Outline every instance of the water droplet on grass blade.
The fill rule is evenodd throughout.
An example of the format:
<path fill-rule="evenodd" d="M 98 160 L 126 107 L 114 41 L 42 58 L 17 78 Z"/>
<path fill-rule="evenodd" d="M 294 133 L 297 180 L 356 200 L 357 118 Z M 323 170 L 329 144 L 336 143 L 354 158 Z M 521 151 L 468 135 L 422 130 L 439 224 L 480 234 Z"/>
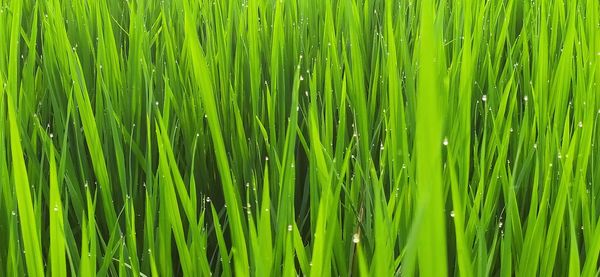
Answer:
<path fill-rule="evenodd" d="M 353 234 L 353 238 L 352 239 L 353 243 L 357 244 L 358 243 L 360 242 L 360 235 L 358 233 L 354 233 L 356 234 Z"/>
<path fill-rule="evenodd" d="M 482 97 L 482 101 L 485 102 L 487 101 L 487 96 L 485 93 Z"/>
<path fill-rule="evenodd" d="M 584 127 L 583 126 L 583 125 L 582 121 L 579 121 L 578 126 L 580 128 Z"/>
<path fill-rule="evenodd" d="M 447 137 L 444 137 L 443 141 L 443 145 L 446 146 L 449 144 L 448 139 Z"/>
<path fill-rule="evenodd" d="M 450 213 L 450 217 L 454 218 L 455 216 L 455 212 L 452 210 Z"/>
<path fill-rule="evenodd" d="M 289 233 L 290 232 L 293 230 L 293 226 L 291 225 L 292 224 L 288 225 L 287 229 Z"/>

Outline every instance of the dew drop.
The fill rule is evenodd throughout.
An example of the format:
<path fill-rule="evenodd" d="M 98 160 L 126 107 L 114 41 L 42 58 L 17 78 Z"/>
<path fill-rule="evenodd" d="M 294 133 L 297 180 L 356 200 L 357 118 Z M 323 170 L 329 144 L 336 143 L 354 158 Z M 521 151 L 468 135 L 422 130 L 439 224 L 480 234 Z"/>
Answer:
<path fill-rule="evenodd" d="M 293 226 L 291 225 L 292 224 L 288 225 L 287 229 L 289 233 L 290 232 L 293 230 Z"/>
<path fill-rule="evenodd" d="M 453 211 L 450 212 L 450 217 L 454 218 L 455 216 L 455 212 Z"/>
<path fill-rule="evenodd" d="M 528 101 L 528 97 L 526 94 L 523 98 L 523 99 L 526 103 Z"/>
<path fill-rule="evenodd" d="M 447 146 L 449 142 L 448 143 L 448 138 L 446 137 L 444 137 L 443 144 L 445 146 Z"/>
<path fill-rule="evenodd" d="M 584 127 L 583 126 L 583 125 L 582 121 L 579 121 L 578 126 L 580 128 Z"/>
<path fill-rule="evenodd" d="M 487 96 L 485 93 L 482 97 L 482 101 L 485 102 L 487 101 Z"/>
<path fill-rule="evenodd" d="M 360 235 L 358 233 L 354 233 L 356 234 L 353 234 L 353 238 L 352 239 L 353 243 L 357 244 L 358 243 L 360 242 Z"/>

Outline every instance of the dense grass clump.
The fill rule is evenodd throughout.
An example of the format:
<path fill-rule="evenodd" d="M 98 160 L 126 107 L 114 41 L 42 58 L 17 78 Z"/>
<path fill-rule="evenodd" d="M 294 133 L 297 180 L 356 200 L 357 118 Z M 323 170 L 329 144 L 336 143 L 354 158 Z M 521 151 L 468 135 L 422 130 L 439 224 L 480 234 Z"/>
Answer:
<path fill-rule="evenodd" d="M 0 0 L 0 276 L 231 276 L 536 276 L 598 276 L 600 249 L 600 109 L 600 2 L 596 0 L 193 0 Z"/>

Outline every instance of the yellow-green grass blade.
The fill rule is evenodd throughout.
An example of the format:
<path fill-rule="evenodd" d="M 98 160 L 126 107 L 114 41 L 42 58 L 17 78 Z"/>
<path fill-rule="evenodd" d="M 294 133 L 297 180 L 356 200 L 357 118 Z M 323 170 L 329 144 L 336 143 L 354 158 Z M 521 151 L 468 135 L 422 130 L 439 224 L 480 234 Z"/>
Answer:
<path fill-rule="evenodd" d="M 61 276 L 65 276 L 67 273 L 66 269 L 65 244 L 63 213 L 63 205 L 61 199 L 60 186 L 58 181 L 55 156 L 54 155 L 55 149 L 50 146 L 50 157 L 49 155 L 50 167 L 49 169 L 50 173 L 49 179 L 50 191 L 50 198 L 48 207 L 50 224 L 50 253 L 49 258 L 51 265 L 51 271 L 53 275 Z"/>
<path fill-rule="evenodd" d="M 417 165 L 416 174 L 418 190 L 417 209 L 422 210 L 424 219 L 418 230 L 418 253 L 419 271 L 422 276 L 447 276 L 446 230 L 443 203 L 444 203 L 441 170 L 442 132 L 441 101 L 440 70 L 439 33 L 434 24 L 435 17 L 434 0 L 425 0 L 420 3 L 420 21 L 419 31 L 420 37 L 418 54 L 420 67 L 419 71 L 417 89 L 416 152 Z"/>
<path fill-rule="evenodd" d="M 34 211 L 33 199 L 31 194 L 28 174 L 23 156 L 23 151 L 21 145 L 20 127 L 17 123 L 17 117 L 14 106 L 13 98 L 9 92 L 7 95 L 8 115 L 10 128 L 10 145 L 11 151 L 13 172 L 12 177 L 19 215 L 24 247 L 24 255 L 26 259 L 27 270 L 30 275 L 35 275 L 39 276 L 43 275 L 43 260 L 38 225 Z"/>

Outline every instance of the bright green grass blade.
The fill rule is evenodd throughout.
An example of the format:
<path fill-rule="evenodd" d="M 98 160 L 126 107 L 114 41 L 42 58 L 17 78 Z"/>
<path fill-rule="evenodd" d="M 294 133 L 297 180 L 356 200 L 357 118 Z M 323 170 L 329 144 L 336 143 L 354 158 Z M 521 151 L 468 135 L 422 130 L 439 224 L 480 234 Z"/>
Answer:
<path fill-rule="evenodd" d="M 6 100 L 9 125 L 12 173 L 12 178 L 20 222 L 21 237 L 23 238 L 23 252 L 25 257 L 26 267 L 28 274 L 34 276 L 42 276 L 44 271 L 43 268 L 43 261 L 38 226 L 38 221 L 35 214 L 30 187 L 29 179 L 23 154 L 20 131 L 20 124 L 17 123 L 19 119 L 16 110 L 16 106 L 19 91 L 18 86 L 18 68 L 17 59 L 19 51 L 18 45 L 21 26 L 22 6 L 21 1 L 12 1 L 10 7 L 12 14 L 12 22 L 5 26 L 11 26 L 9 43 L 10 47 L 8 59 L 8 72 L 3 72 L 4 78 L 7 78 L 9 83 L 3 82 L 3 93 L 2 98 L 4 98 L 4 92 L 6 92 Z M 9 271 L 18 272 L 14 258 L 11 262 L 7 261 Z M 21 255 L 11 242 L 10 248 L 11 252 L 10 255 Z M 8 31 L 8 27 L 3 31 Z M 14 210 L 11 214 L 15 215 Z"/>
<path fill-rule="evenodd" d="M 7 95 L 8 113 L 10 128 L 10 138 L 13 172 L 13 180 L 20 220 L 21 229 L 24 246 L 24 251 L 27 267 L 28 274 L 39 276 L 43 275 L 43 269 L 42 254 L 37 222 L 31 195 L 28 175 L 23 157 L 23 151 L 21 145 L 21 138 L 19 132 L 19 125 L 17 125 L 13 99 L 10 93 Z"/>
<path fill-rule="evenodd" d="M 223 269 L 222 275 L 226 276 L 231 276 L 232 273 L 230 265 L 230 258 L 223 234 L 221 226 L 219 217 L 215 209 L 213 204 L 211 202 L 211 210 L 213 218 L 215 229 L 215 233 L 219 247 L 220 257 L 221 262 Z"/>
<path fill-rule="evenodd" d="M 64 229 L 63 220 L 63 205 L 61 199 L 60 188 L 57 176 L 56 161 L 54 155 L 55 148 L 50 147 L 50 154 L 49 158 L 50 164 L 50 176 L 49 180 L 50 184 L 50 197 L 48 210 L 50 219 L 50 253 L 49 258 L 51 265 L 51 271 L 53 275 L 62 276 L 66 276 L 67 271 L 66 270 L 65 247 L 65 238 L 63 230 Z"/>
<path fill-rule="evenodd" d="M 439 67 L 438 32 L 434 25 L 435 13 L 433 1 L 427 0 L 420 3 L 420 23 L 419 32 L 421 37 L 419 51 L 419 66 L 417 104 L 416 141 L 418 201 L 418 209 L 423 211 L 423 221 L 418 231 L 420 233 L 419 238 L 418 254 L 420 274 L 424 276 L 447 276 L 446 230 L 443 212 L 443 192 L 441 171 L 441 153 L 442 131 L 440 110 L 441 106 L 440 71 Z"/>

